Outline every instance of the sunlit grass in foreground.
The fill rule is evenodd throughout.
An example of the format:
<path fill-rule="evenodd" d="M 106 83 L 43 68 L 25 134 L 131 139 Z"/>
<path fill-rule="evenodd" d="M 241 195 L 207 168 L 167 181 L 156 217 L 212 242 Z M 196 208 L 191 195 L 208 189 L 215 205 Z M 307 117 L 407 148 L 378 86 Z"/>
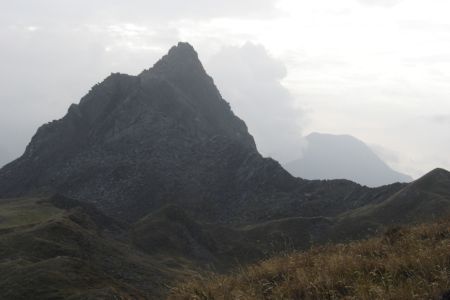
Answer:
<path fill-rule="evenodd" d="M 450 218 L 436 223 L 407 228 L 391 228 L 384 235 L 364 241 L 336 245 L 316 246 L 305 252 L 293 253 L 273 258 L 255 265 L 243 268 L 228 276 L 211 275 L 191 280 L 173 289 L 170 299 L 440 299 L 450 288 Z"/>

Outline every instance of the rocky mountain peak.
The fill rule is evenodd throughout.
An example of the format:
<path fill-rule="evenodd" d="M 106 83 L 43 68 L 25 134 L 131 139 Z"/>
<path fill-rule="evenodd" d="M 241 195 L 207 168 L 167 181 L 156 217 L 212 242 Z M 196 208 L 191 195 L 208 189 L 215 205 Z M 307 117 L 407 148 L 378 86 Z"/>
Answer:
<path fill-rule="evenodd" d="M 193 47 L 185 42 L 175 46 L 150 69 L 143 72 L 138 76 L 114 73 L 93 87 L 79 103 L 71 105 L 64 117 L 41 126 L 28 146 L 24 155 L 0 171 L 0 196 L 50 192 L 57 192 L 77 199 L 93 201 L 102 209 L 114 215 L 127 218 L 151 211 L 168 202 L 214 201 L 209 195 L 213 194 L 222 201 L 228 192 L 238 190 L 235 174 L 243 160 L 258 155 L 254 141 L 243 121 L 234 115 L 229 105 L 221 96 L 211 77 L 207 75 Z"/>
<path fill-rule="evenodd" d="M 195 51 L 189 44 L 181 43 L 174 47 L 150 69 L 137 76 L 114 73 L 93 88 L 77 105 L 73 105 L 63 118 L 43 125 L 32 139 L 25 154 L 0 170 L 0 197 L 58 193 L 64 196 L 92 203 L 106 214 L 131 223 L 167 205 L 174 205 L 190 212 L 195 219 L 213 223 L 244 223 L 267 220 L 279 217 L 333 215 L 378 199 L 383 193 L 378 190 L 370 190 L 348 181 L 308 182 L 292 177 L 276 161 L 260 156 L 244 122 L 235 115 L 203 68 Z M 386 187 L 389 192 L 397 187 Z"/>
<path fill-rule="evenodd" d="M 198 55 L 193 46 L 186 42 L 179 42 L 177 45 L 172 47 L 168 52 L 168 53 L 165 58 L 169 59 L 170 58 L 182 58 L 182 60 L 190 59 L 199 61 L 198 59 Z"/>
<path fill-rule="evenodd" d="M 203 78 L 207 78 L 212 81 L 204 69 L 195 50 L 189 43 L 179 42 L 177 45 L 172 47 L 152 68 L 141 73 L 140 77 L 153 76 L 160 76 L 172 79 L 179 79 L 187 75 L 190 77 L 205 79 Z"/>

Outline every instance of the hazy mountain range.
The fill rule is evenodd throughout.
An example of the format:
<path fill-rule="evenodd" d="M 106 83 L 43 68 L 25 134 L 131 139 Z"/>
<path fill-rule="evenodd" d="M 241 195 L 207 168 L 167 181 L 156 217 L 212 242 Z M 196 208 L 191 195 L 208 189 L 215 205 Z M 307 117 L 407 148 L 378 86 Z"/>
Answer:
<path fill-rule="evenodd" d="M 320 133 L 310 133 L 306 138 L 307 143 L 301 158 L 286 164 L 284 166 L 292 175 L 306 179 L 346 179 L 354 181 L 361 184 L 373 187 L 389 184 L 396 182 L 408 182 L 413 181 L 411 177 L 393 170 L 372 151 L 366 144 L 354 137 L 349 135 L 336 135 Z"/>
<path fill-rule="evenodd" d="M 198 271 L 212 270 L 222 272 L 238 265 L 253 262 L 287 249 L 305 249 L 314 244 L 346 241 L 372 235 L 390 225 L 429 220 L 450 213 L 450 173 L 442 169 L 436 169 L 417 181 L 371 188 L 346 180 L 307 180 L 292 176 L 275 160 L 260 156 L 244 122 L 233 113 L 204 69 L 193 46 L 180 42 L 152 67 L 138 75 L 112 74 L 89 91 L 78 104 L 73 104 L 63 118 L 45 124 L 39 128 L 21 157 L 0 169 L 0 299 L 161 299 L 178 280 L 191 277 Z"/>

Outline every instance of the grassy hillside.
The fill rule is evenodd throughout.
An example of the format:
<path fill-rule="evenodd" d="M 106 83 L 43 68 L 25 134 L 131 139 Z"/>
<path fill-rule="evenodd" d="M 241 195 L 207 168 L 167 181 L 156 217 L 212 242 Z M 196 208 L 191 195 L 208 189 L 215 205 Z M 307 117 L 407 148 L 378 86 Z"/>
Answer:
<path fill-rule="evenodd" d="M 173 257 L 158 255 L 151 256 L 136 249 L 128 239 L 126 229 L 101 213 L 93 207 L 79 202 L 61 197 L 48 199 L 18 199 L 0 200 L 0 299 L 28 300 L 39 299 L 160 299 L 167 289 L 165 285 L 179 276 L 186 276 L 190 274 L 188 270 L 193 268 L 187 261 Z"/>
<path fill-rule="evenodd" d="M 362 242 L 351 242 L 379 235 L 389 227 L 429 221 L 450 214 L 450 173 L 438 168 L 420 179 L 403 187 L 391 196 L 384 188 L 377 191 L 368 205 L 350 204 L 332 217 L 321 216 L 311 217 L 299 215 L 293 217 L 273 216 L 273 219 L 243 224 L 218 224 L 202 222 L 189 210 L 171 203 L 131 224 L 125 224 L 105 215 L 91 204 L 59 196 L 46 198 L 0 199 L 0 299 L 164 299 L 170 288 L 181 280 L 209 272 L 225 274 L 240 266 L 251 266 L 227 277 L 215 275 L 204 281 L 192 281 L 174 290 L 170 297 L 192 299 L 292 299 L 353 298 L 357 299 L 388 298 L 396 299 L 429 298 L 440 295 L 448 288 L 450 247 L 448 237 L 448 222 L 399 230 L 392 230 L 387 235 Z M 348 203 L 338 191 L 336 199 L 313 200 L 303 205 L 318 208 Z M 280 254 L 311 249 L 307 252 L 287 255 Z M 271 257 L 278 257 L 255 265 L 251 265 Z M 348 243 L 332 247 L 332 243 Z"/>
<path fill-rule="evenodd" d="M 180 285 L 172 290 L 170 299 L 441 299 L 450 289 L 450 218 L 435 223 L 408 228 L 395 227 L 378 237 L 358 242 L 314 247 L 305 252 L 298 252 L 273 258 L 251 266 L 243 268 L 228 276 L 216 275 L 202 276 Z"/>
<path fill-rule="evenodd" d="M 56 216 L 61 215 L 62 211 L 61 209 L 55 207 L 49 203 L 42 203 L 42 205 L 36 204 L 41 200 L 37 198 L 28 199 L 24 198 L 22 199 L 4 199 L 0 200 L 0 230 L 25 225 L 36 224 L 47 220 Z"/>
<path fill-rule="evenodd" d="M 289 249 L 307 249 L 312 243 L 321 242 L 326 238 L 322 235 L 329 231 L 333 224 L 330 219 L 321 217 L 313 218 L 306 218 L 300 217 L 279 219 L 267 222 L 234 227 L 197 222 L 194 218 L 181 208 L 174 205 L 168 205 L 154 213 L 147 216 L 132 225 L 131 236 L 134 244 L 147 254 L 163 253 L 170 256 L 183 257 L 206 269 L 223 272 L 242 264 L 254 263 Z"/>

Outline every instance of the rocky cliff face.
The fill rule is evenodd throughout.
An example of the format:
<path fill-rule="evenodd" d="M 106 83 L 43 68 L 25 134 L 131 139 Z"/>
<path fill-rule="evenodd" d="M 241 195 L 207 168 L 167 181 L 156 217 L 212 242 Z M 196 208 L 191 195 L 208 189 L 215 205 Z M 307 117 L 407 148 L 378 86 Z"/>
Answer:
<path fill-rule="evenodd" d="M 363 188 L 348 181 L 324 182 L 306 181 L 292 177 L 274 160 L 261 157 L 244 122 L 233 114 L 228 103 L 222 98 L 211 77 L 207 75 L 193 47 L 186 43 L 179 43 L 151 68 L 136 76 L 121 74 L 112 74 L 101 83 L 94 86 L 79 104 L 73 104 L 63 118 L 41 126 L 21 157 L 0 170 L 0 197 L 57 192 L 75 198 L 92 202 L 107 213 L 119 218 L 132 221 L 166 204 L 177 204 L 193 211 L 196 216 L 207 221 L 222 222 L 242 222 L 268 219 L 278 216 L 300 215 L 329 214 L 335 214 L 350 206 L 358 206 L 376 198 L 379 192 Z M 394 186 L 385 188 L 388 192 L 399 188 Z"/>

